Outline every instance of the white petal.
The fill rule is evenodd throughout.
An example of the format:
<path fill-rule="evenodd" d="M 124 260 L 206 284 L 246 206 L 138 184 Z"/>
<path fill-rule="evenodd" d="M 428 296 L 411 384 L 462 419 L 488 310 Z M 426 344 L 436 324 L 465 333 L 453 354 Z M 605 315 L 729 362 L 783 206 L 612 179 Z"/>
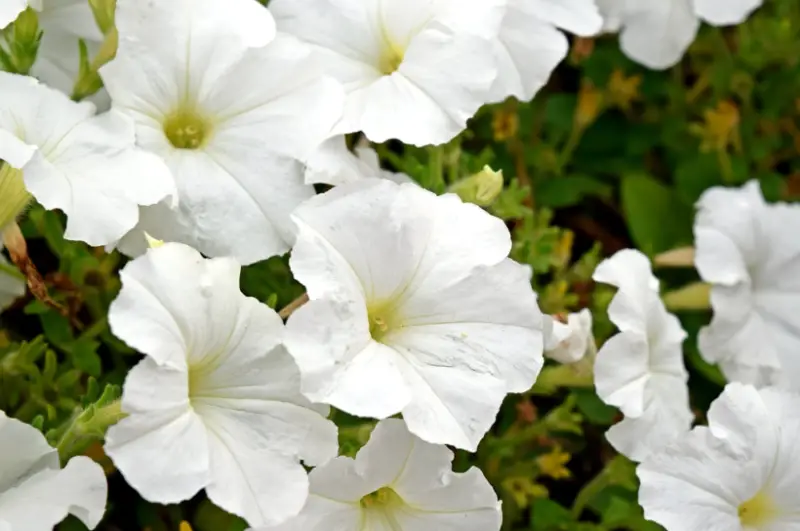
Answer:
<path fill-rule="evenodd" d="M 603 21 L 598 8 L 594 0 L 512 0 L 509 4 L 514 5 L 531 13 L 537 13 L 541 19 L 557 27 L 581 36 L 591 36 L 600 32 Z"/>
<path fill-rule="evenodd" d="M 155 156 L 133 148 L 134 142 L 134 123 L 121 114 L 111 112 L 85 121 L 77 126 L 60 142 L 56 151 L 48 157 L 51 168 L 47 171 L 35 171 L 33 167 L 24 172 L 26 185 L 33 196 L 48 209 L 62 209 L 69 216 L 64 238 L 83 241 L 93 246 L 101 246 L 117 241 L 137 224 L 140 205 L 152 205 L 175 193 L 174 183 L 166 165 Z"/>
<path fill-rule="evenodd" d="M 594 363 L 595 384 L 598 396 L 606 403 L 620 408 L 629 417 L 638 417 L 643 413 L 645 404 L 645 391 L 649 376 L 649 363 L 648 348 L 645 338 L 638 334 L 629 332 L 623 332 L 609 338 L 599 351 Z"/>
<path fill-rule="evenodd" d="M 16 419 L 7 417 L 5 413 L 0 410 L 0 492 L 11 486 L 20 478 L 40 470 L 59 468 L 59 460 L 57 452 L 47 442 L 43 434 L 33 427 Z"/>
<path fill-rule="evenodd" d="M 659 70 L 669 68 L 678 62 L 696 36 L 700 23 L 694 11 L 693 0 L 672 0 L 668 2 L 661 0 L 641 0 L 637 2 L 632 2 L 627 6 L 620 38 L 621 48 L 627 56 L 649 68 Z"/>
<path fill-rule="evenodd" d="M 589 309 L 584 309 L 577 313 L 573 313 L 568 316 L 567 324 L 555 321 L 549 316 L 545 316 L 545 320 L 553 321 L 553 333 L 549 338 L 545 335 L 545 356 L 564 364 L 575 363 L 584 357 L 589 349 L 594 349 L 594 338 L 592 332 L 592 315 Z"/>
<path fill-rule="evenodd" d="M 592 278 L 597 282 L 613 285 L 619 289 L 608 309 L 610 319 L 621 331 L 643 331 L 642 326 L 648 317 L 650 304 L 657 297 L 658 289 L 658 281 L 653 275 L 649 260 L 639 250 L 625 249 L 599 264 Z"/>
<path fill-rule="evenodd" d="M 0 29 L 2 29 L 14 22 L 18 15 L 28 7 L 28 0 L 6 0 L 0 7 Z"/>
<path fill-rule="evenodd" d="M 713 25 L 718 26 L 736 25 L 743 22 L 757 9 L 763 4 L 763 0 L 694 0 L 695 11 L 700 18 Z"/>
<path fill-rule="evenodd" d="M 377 153 L 368 146 L 356 146 L 354 154 L 347 149 L 344 135 L 333 137 L 322 144 L 312 157 L 306 164 L 305 179 L 307 183 L 322 183 L 334 185 L 339 185 L 367 178 L 385 178 L 401 184 L 414 181 L 405 174 L 388 171 L 381 169 Z"/>
<path fill-rule="evenodd" d="M 490 101 L 489 90 L 497 72 L 490 41 L 472 35 L 458 34 L 449 28 L 432 25 L 417 35 L 406 51 L 404 60 L 397 72 L 390 76 L 384 76 L 365 88 L 349 93 L 343 121 L 336 129 L 340 132 L 362 130 L 369 139 L 378 143 L 394 138 L 416 146 L 445 144 L 466 128 L 466 123 L 482 105 Z"/>
<path fill-rule="evenodd" d="M 105 451 L 128 482 L 146 500 L 161 503 L 176 503 L 190 498 L 205 486 L 209 479 L 209 453 L 206 429 L 198 416 L 192 411 L 188 399 L 188 379 L 186 373 L 169 367 L 159 366 L 150 358 L 146 358 L 129 372 L 123 388 L 122 410 L 130 415 L 110 428 L 106 434 Z"/>
<path fill-rule="evenodd" d="M 502 101 L 509 96 L 513 96 L 522 101 L 529 101 L 546 84 L 555 68 L 567 55 L 569 47 L 567 37 L 550 24 L 541 20 L 539 11 L 526 8 L 521 2 L 511 3 L 505 16 L 495 52 L 499 66 L 499 73 L 492 87 L 491 96 L 492 101 Z"/>
<path fill-rule="evenodd" d="M 63 470 L 51 469 L 43 470 L 29 477 L 5 492 L 0 492 L 0 520 L 13 529 L 24 529 L 32 531 L 49 531 L 69 514 L 73 514 L 91 529 L 95 528 L 102 518 L 105 511 L 107 492 L 107 486 L 105 474 L 101 466 L 84 456 L 72 458 Z"/>

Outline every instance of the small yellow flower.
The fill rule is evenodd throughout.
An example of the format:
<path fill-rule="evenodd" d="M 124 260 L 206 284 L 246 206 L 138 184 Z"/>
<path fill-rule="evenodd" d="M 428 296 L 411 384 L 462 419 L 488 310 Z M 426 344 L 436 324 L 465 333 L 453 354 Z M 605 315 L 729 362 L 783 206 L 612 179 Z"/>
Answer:
<path fill-rule="evenodd" d="M 607 89 L 610 104 L 624 111 L 629 111 L 632 103 L 641 98 L 639 91 L 642 79 L 640 75 L 635 75 L 627 77 L 623 71 L 619 69 L 615 69 L 611 76 Z"/>
<path fill-rule="evenodd" d="M 701 150 L 705 152 L 718 151 L 726 151 L 728 147 L 732 145 L 738 150 L 740 149 L 740 139 L 739 135 L 740 113 L 736 105 L 729 101 L 721 101 L 716 108 L 704 110 L 704 122 L 690 125 L 690 129 L 693 133 L 701 138 Z"/>
<path fill-rule="evenodd" d="M 538 498 L 547 498 L 549 493 L 546 487 L 534 482 L 529 477 L 511 477 L 503 480 L 502 485 L 504 489 L 514 500 L 518 507 L 525 508 L 529 505 L 531 500 Z"/>
<path fill-rule="evenodd" d="M 603 103 L 603 94 L 590 82 L 584 82 L 580 88 L 575 116 L 575 125 L 580 129 L 584 129 L 593 123 L 602 111 Z"/>
<path fill-rule="evenodd" d="M 179 525 L 179 531 L 192 531 L 192 528 L 190 524 L 186 521 L 182 521 Z"/>
<path fill-rule="evenodd" d="M 563 451 L 559 446 L 555 446 L 549 453 L 537 457 L 536 461 L 542 474 L 550 477 L 554 479 L 563 479 L 571 477 L 571 472 L 565 466 L 570 460 L 572 456 L 568 453 Z"/>
<path fill-rule="evenodd" d="M 519 118 L 516 110 L 503 107 L 499 107 L 494 111 L 492 124 L 494 141 L 499 142 L 503 142 L 516 137 L 519 129 Z"/>

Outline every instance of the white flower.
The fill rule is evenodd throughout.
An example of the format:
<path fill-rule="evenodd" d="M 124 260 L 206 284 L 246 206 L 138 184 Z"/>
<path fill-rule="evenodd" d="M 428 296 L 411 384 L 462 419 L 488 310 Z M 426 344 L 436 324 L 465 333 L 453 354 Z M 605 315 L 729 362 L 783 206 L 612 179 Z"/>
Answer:
<path fill-rule="evenodd" d="M 381 168 L 379 158 L 375 150 L 371 148 L 367 142 L 360 142 L 355 148 L 354 153 L 348 150 L 344 135 L 333 137 L 322 144 L 311 159 L 306 163 L 305 178 L 307 183 L 321 183 L 333 185 L 339 185 L 367 178 L 383 178 L 391 180 L 399 184 L 414 182 L 411 178 L 405 174 L 388 171 Z"/>
<path fill-rule="evenodd" d="M 452 195 L 438 197 L 414 184 L 399 185 L 385 179 L 367 179 L 334 188 L 300 206 L 293 216 L 300 230 L 290 263 L 294 276 L 306 286 L 311 301 L 294 313 L 289 322 L 286 345 L 300 366 L 303 392 L 313 401 L 327 403 L 357 416 L 385 418 L 401 412 L 412 433 L 429 442 L 473 450 L 494 421 L 505 394 L 529 390 L 543 364 L 541 317 L 530 283 L 530 269 L 508 259 L 510 235 L 502 221 Z"/>
<path fill-rule="evenodd" d="M 104 39 L 103 35 L 97 25 L 88 0 L 43 0 L 38 19 L 42 35 L 35 62 L 31 70 L 31 74 L 50 86 L 71 95 L 79 74 L 80 64 L 80 54 L 79 39 L 85 43 L 90 61 L 96 56 Z M 111 103 L 106 91 L 102 89 L 89 99 L 101 110 L 107 110 Z"/>
<path fill-rule="evenodd" d="M 0 531 L 49 531 L 71 513 L 91 529 L 97 526 L 104 515 L 107 495 L 107 486 L 105 474 L 101 466 L 84 456 L 73 457 L 65 468 L 61 470 L 58 453 L 47 442 L 41 432 L 22 422 L 7 416 L 0 410 Z"/>
<path fill-rule="evenodd" d="M 300 395 L 298 367 L 280 345 L 284 326 L 275 311 L 239 291 L 239 266 L 233 259 L 203 259 L 197 251 L 181 244 L 169 243 L 153 249 L 127 265 L 121 273 L 123 288 L 109 311 L 109 322 L 114 335 L 148 356 L 129 372 L 123 389 L 122 410 L 129 415 L 107 432 L 105 450 L 128 481 L 146 500 L 169 504 L 189 499 L 203 488 L 214 503 L 254 525 L 274 525 L 298 513 L 307 499 L 308 478 L 300 460 L 312 465 L 321 464 L 337 455 L 337 428 L 323 416 L 328 408 L 313 406 Z"/>
<path fill-rule="evenodd" d="M 701 197 L 695 222 L 696 264 L 701 277 L 712 285 L 711 298 L 714 315 L 711 325 L 701 330 L 699 338 L 700 351 L 707 361 L 719 364 L 725 375 L 731 380 L 760 385 L 777 384 L 800 388 L 800 318 L 796 309 L 800 301 L 800 245 L 791 228 L 800 226 L 800 206 L 784 204 L 768 205 L 762 197 L 758 183 L 752 180 L 740 189 L 712 188 Z"/>
<path fill-rule="evenodd" d="M 606 341 L 597 355 L 594 368 L 596 392 L 607 404 L 619 407 L 625 416 L 624 420 L 608 429 L 607 439 L 619 452 L 636 461 L 641 461 L 650 451 L 690 429 L 694 416 L 690 410 L 687 383 L 688 375 L 684 365 L 681 347 L 686 335 L 676 317 L 668 313 L 659 296 L 657 279 L 653 276 L 648 259 L 639 251 L 623 250 L 601 263 L 593 275 L 595 281 L 613 285 L 619 289 L 608 307 L 609 318 L 621 331 Z"/>
<path fill-rule="evenodd" d="M 594 0 L 509 0 L 507 10 L 495 43 L 499 72 L 492 89 L 491 101 L 501 101 L 512 95 L 522 101 L 530 101 L 546 83 L 556 66 L 566 57 L 569 47 L 568 39 L 558 28 L 583 36 L 596 35 L 602 28 L 602 20 Z"/>
<path fill-rule="evenodd" d="M 164 205 L 144 211 L 141 228 L 159 239 L 190 244 L 208 256 L 233 256 L 246 265 L 288 251 L 294 233 L 288 215 L 295 206 L 315 193 L 312 187 L 304 184 L 301 165 L 290 158 L 305 160 L 331 132 L 331 127 L 341 115 L 344 95 L 339 83 L 321 76 L 321 66 L 302 43 L 288 36 L 274 37 L 274 23 L 268 11 L 254 0 L 221 1 L 217 0 L 119 0 L 115 16 L 120 40 L 116 58 L 100 70 L 115 108 L 135 118 L 139 145 L 165 159 L 178 183 L 179 201 L 177 210 Z M 139 250 L 143 247 L 143 235 L 139 232 Z"/>
<path fill-rule="evenodd" d="M 26 283 L 21 273 L 12 265 L 8 261 L 4 256 L 0 255 L 0 309 L 4 309 L 10 305 L 17 299 L 25 294 L 26 290 Z M 0 251 L 2 251 L 2 246 L 0 243 Z"/>
<path fill-rule="evenodd" d="M 584 309 L 579 312 L 569 314 L 565 323 L 555 317 L 544 315 L 544 355 L 554 360 L 564 364 L 574 363 L 582 359 L 590 350 L 594 350 L 594 338 L 592 334 L 592 316 L 589 309 Z"/>
<path fill-rule="evenodd" d="M 418 146 L 446 143 L 465 129 L 467 120 L 472 117 L 481 105 L 489 102 L 491 86 L 497 74 L 493 43 L 505 10 L 505 0 L 488 0 L 465 2 L 454 0 L 272 0 L 270 10 L 275 14 L 279 30 L 290 33 L 316 46 L 325 56 L 328 71 L 344 84 L 347 95 L 344 116 L 336 128 L 337 133 L 363 132 L 371 141 L 384 142 L 393 138 Z"/>
<path fill-rule="evenodd" d="M 800 434 L 800 396 L 773 388 L 758 390 L 750 386 L 734 383 L 728 385 L 720 397 L 710 406 L 708 427 L 696 427 L 662 450 L 648 457 L 637 469 L 641 485 L 638 497 L 646 518 L 660 524 L 670 531 L 795 531 L 800 528 L 800 460 L 797 443 Z"/>
<path fill-rule="evenodd" d="M 695 38 L 702 20 L 715 26 L 735 25 L 744 21 L 762 4 L 764 0 L 601 0 L 600 5 L 604 15 L 609 19 L 605 26 L 610 30 L 621 29 L 620 41 L 623 52 L 632 59 L 649 68 L 656 69 L 664 69 L 675 65 L 682 57 Z"/>
<path fill-rule="evenodd" d="M 93 246 L 105 245 L 117 240 L 135 226 L 139 218 L 139 206 L 155 204 L 174 193 L 174 184 L 166 167 L 158 158 L 135 148 L 134 122 L 115 111 L 95 116 L 92 103 L 75 103 L 62 93 L 38 83 L 35 78 L 0 72 L 0 158 L 22 172 L 27 190 L 47 209 L 60 209 L 68 215 L 65 239 L 83 241 Z"/>
<path fill-rule="evenodd" d="M 355 459 L 340 457 L 310 472 L 311 491 L 308 502 L 299 516 L 280 526 L 260 531 L 358 531 L 362 530 L 423 531 L 437 530 L 480 531 L 499 531 L 502 519 L 501 506 L 491 486 L 478 468 L 473 468 L 462 474 L 451 472 L 453 453 L 445 446 L 429 444 L 411 435 L 402 420 L 390 419 L 378 423 L 366 445 L 359 451 Z"/>

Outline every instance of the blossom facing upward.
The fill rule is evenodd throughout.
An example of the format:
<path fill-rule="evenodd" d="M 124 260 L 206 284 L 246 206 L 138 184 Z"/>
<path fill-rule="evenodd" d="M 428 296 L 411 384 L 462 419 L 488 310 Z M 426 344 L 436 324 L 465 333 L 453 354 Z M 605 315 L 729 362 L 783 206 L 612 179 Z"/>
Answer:
<path fill-rule="evenodd" d="M 280 345 L 283 335 L 283 322 L 273 310 L 239 291 L 239 265 L 232 259 L 203 259 L 198 252 L 182 244 L 169 243 L 153 249 L 125 266 L 121 274 L 123 288 L 108 313 L 112 333 L 147 356 L 128 373 L 123 389 L 122 410 L 129 415 L 107 432 L 105 450 L 128 481 L 146 500 L 169 504 L 189 499 L 204 487 L 211 501 L 227 511 L 245 518 L 252 525 L 274 525 L 300 512 L 308 493 L 308 479 L 300 460 L 315 466 L 337 455 L 337 429 L 325 416 L 328 408 L 311 405 L 299 392 L 299 374 L 295 363 Z"/>
<path fill-rule="evenodd" d="M 4 531 L 50 531 L 71 513 L 91 529 L 95 528 L 104 515 L 107 495 L 107 486 L 105 474 L 101 466 L 84 456 L 73 457 L 62 470 L 57 451 L 48 444 L 43 434 L 31 426 L 15 419 L 8 417 L 0 410 L 0 529 Z"/>
<path fill-rule="evenodd" d="M 593 276 L 593 280 L 617 287 L 618 291 L 610 303 L 608 310 L 609 318 L 621 331 L 606 341 L 598 353 L 594 364 L 595 384 L 598 395 L 606 403 L 620 408 L 626 418 L 610 428 L 606 435 L 610 443 L 621 453 L 635 461 L 641 461 L 649 452 L 690 429 L 693 419 L 689 404 L 687 383 L 688 375 L 683 362 L 682 347 L 686 334 L 676 317 L 668 313 L 659 295 L 657 279 L 653 276 L 649 260 L 640 251 L 627 249 L 619 252 L 599 265 Z"/>
<path fill-rule="evenodd" d="M 701 353 L 707 361 L 719 364 L 727 378 L 759 386 L 773 384 L 800 388 L 800 319 L 796 310 L 800 300 L 800 244 L 790 227 L 800 227 L 800 207 L 796 205 L 765 203 L 757 181 L 751 181 L 739 189 L 711 188 L 700 198 L 695 223 L 696 266 L 703 280 L 711 284 L 711 300 L 714 316 L 709 326 L 700 331 L 699 344 Z"/>
<path fill-rule="evenodd" d="M 794 531 L 800 527 L 800 452 L 796 443 L 800 435 L 800 395 L 772 388 L 759 390 L 747 385 L 732 382 L 712 405 L 708 414 L 709 426 L 696 427 L 663 449 L 654 453 L 638 466 L 637 474 L 641 482 L 639 497 L 646 518 L 660 524 L 668 531 Z"/>
<path fill-rule="evenodd" d="M 591 311 L 585 308 L 579 312 L 568 314 L 566 324 L 556 317 L 545 315 L 543 323 L 544 331 L 544 355 L 563 364 L 579 362 L 589 351 L 594 351 L 595 347 L 592 331 L 592 318 Z"/>
<path fill-rule="evenodd" d="M 355 459 L 340 457 L 310 472 L 310 496 L 300 515 L 280 526 L 256 531 L 349 531 L 390 529 L 394 531 L 445 530 L 474 531 L 499 531 L 502 519 L 501 506 L 491 486 L 479 469 L 473 468 L 462 474 L 451 472 L 453 454 L 446 446 L 429 444 L 412 435 L 401 420 L 389 419 L 378 423 L 366 445 L 359 451 Z"/>
<path fill-rule="evenodd" d="M 602 28 L 602 19 L 594 0 L 508 0 L 506 12 L 497 37 L 494 42 L 498 73 L 491 90 L 491 102 L 499 102 L 512 95 L 521 101 L 530 101 L 546 83 L 557 65 L 567 56 L 569 45 L 567 38 L 560 29 L 585 37 L 597 34 Z"/>
<path fill-rule="evenodd" d="M 337 187 L 304 203 L 292 216 L 300 229 L 290 262 L 295 278 L 305 285 L 311 301 L 296 311 L 288 322 L 286 344 L 301 369 L 303 393 L 315 402 L 327 403 L 354 415 L 382 419 L 401 412 L 412 433 L 429 442 L 473 450 L 494 421 L 502 400 L 510 392 L 523 392 L 531 387 L 542 366 L 542 319 L 530 281 L 530 270 L 507 258 L 511 245 L 509 232 L 502 221 L 450 194 L 439 197 L 413 184 L 400 185 L 384 179 L 367 179 Z"/>
<path fill-rule="evenodd" d="M 606 29 L 610 31 L 620 30 L 620 44 L 624 53 L 633 60 L 651 69 L 666 69 L 678 63 L 695 38 L 702 20 L 714 26 L 725 26 L 738 24 L 744 21 L 758 8 L 762 5 L 763 0 L 600 0 L 599 4 L 606 21 Z"/>
<path fill-rule="evenodd" d="M 152 205 L 174 195 L 175 186 L 168 169 L 158 157 L 135 148 L 134 122 L 120 113 L 112 112 L 96 116 L 93 103 L 74 103 L 65 94 L 40 84 L 35 78 L 0 72 L 0 157 L 12 167 L 22 172 L 26 189 L 46 208 L 63 210 L 68 216 L 65 239 L 83 241 L 93 246 L 103 246 L 117 241 L 138 223 L 140 205 Z"/>
<path fill-rule="evenodd" d="M 269 4 L 280 30 L 299 37 L 324 54 L 328 72 L 344 84 L 347 94 L 344 115 L 336 127 L 338 134 L 362 131 L 373 142 L 384 142 L 395 137 L 405 143 L 419 146 L 446 143 L 465 129 L 467 120 L 484 104 L 490 101 L 490 91 L 498 71 L 494 51 L 494 44 L 505 9 L 505 0 L 487 0 L 479 2 L 460 2 L 456 0 L 274 0 Z"/>
<path fill-rule="evenodd" d="M 119 0 L 115 15 L 120 39 L 116 58 L 100 70 L 115 108 L 136 120 L 138 145 L 166 161 L 178 185 L 179 205 L 174 210 L 163 204 L 143 212 L 138 237 L 121 243 L 121 251 L 135 255 L 146 249 L 143 230 L 160 240 L 185 242 L 208 256 L 232 256 L 246 265 L 288 251 L 294 235 L 288 213 L 315 191 L 304 183 L 300 164 L 330 135 L 333 124 L 341 115 L 344 97 L 340 84 L 321 75 L 322 66 L 304 44 L 289 36 L 275 36 L 274 22 L 266 8 L 253 0 L 224 1 L 210 0 Z"/>

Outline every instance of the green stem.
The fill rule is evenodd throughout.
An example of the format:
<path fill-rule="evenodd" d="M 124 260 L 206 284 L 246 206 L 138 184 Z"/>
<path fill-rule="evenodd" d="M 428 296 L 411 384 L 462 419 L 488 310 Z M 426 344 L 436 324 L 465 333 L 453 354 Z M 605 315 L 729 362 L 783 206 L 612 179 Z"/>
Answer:
<path fill-rule="evenodd" d="M 67 421 L 68 426 L 58 440 L 56 447 L 62 463 L 66 463 L 70 458 L 81 453 L 92 441 L 103 437 L 107 429 L 125 416 L 121 409 L 121 400 L 115 400 L 104 406 L 93 409 L 86 419 L 88 410 L 78 412 Z"/>
<path fill-rule="evenodd" d="M 429 148 L 429 188 L 437 193 L 443 192 L 445 188 L 444 175 L 444 146 L 434 146 Z"/>

